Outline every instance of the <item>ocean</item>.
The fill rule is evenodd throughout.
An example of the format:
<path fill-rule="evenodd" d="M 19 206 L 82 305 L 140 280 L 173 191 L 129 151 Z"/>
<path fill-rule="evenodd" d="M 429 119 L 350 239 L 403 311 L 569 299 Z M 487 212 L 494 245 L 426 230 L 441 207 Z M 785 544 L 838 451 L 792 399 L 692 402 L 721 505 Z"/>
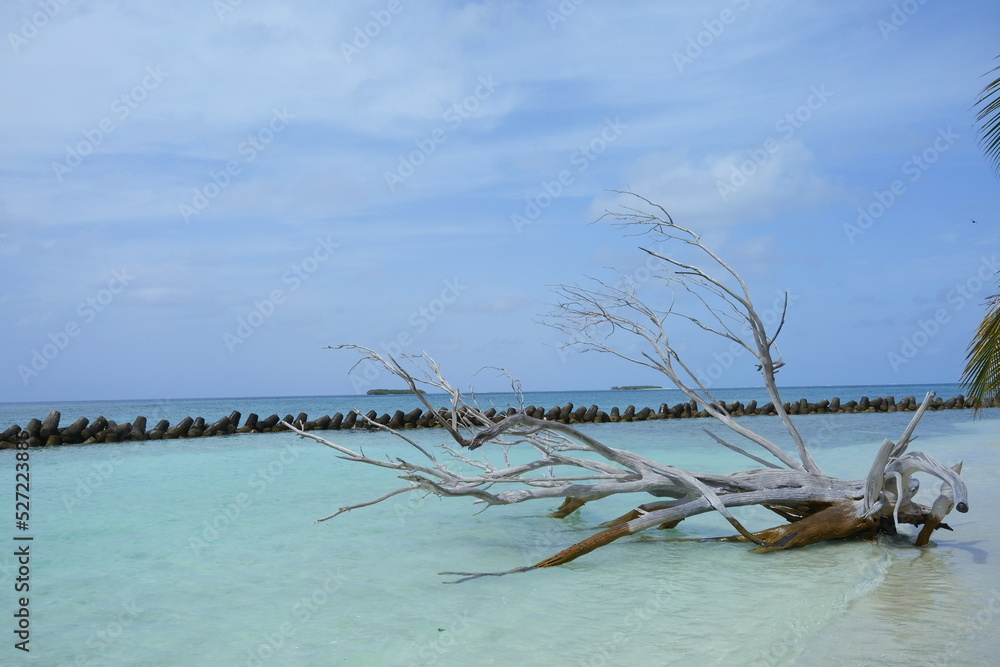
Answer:
<path fill-rule="evenodd" d="M 406 412 L 423 405 L 415 395 L 345 395 L 341 396 L 257 397 L 199 399 L 170 398 L 109 401 L 61 401 L 41 403 L 0 403 L 0 431 L 15 423 L 23 427 L 32 418 L 44 419 L 53 409 L 61 413 L 61 425 L 66 426 L 79 417 L 86 417 L 91 420 L 99 416 L 121 423 L 130 422 L 140 415 L 145 416 L 150 427 L 163 418 L 174 424 L 187 416 L 204 418 L 209 424 L 237 409 L 245 420 L 250 413 L 257 413 L 262 419 L 272 414 L 296 416 L 303 411 L 312 419 L 338 412 L 345 414 L 353 409 L 391 414 L 397 409 Z M 655 410 L 663 402 L 672 406 L 689 400 L 678 389 L 647 389 L 643 390 L 596 390 L 541 392 L 526 392 L 520 399 L 512 393 L 487 393 L 474 395 L 482 408 L 495 407 L 499 410 L 519 404 L 553 407 L 571 402 L 576 406 L 594 404 L 608 412 L 614 407 L 624 408 L 631 404 L 638 409 L 648 406 Z M 956 384 L 928 384 L 924 385 L 813 386 L 780 388 L 784 401 L 794 401 L 804 398 L 811 402 L 838 396 L 844 401 L 893 396 L 897 399 L 912 395 L 920 400 L 927 391 L 934 391 L 943 398 L 961 395 L 961 387 Z M 757 388 L 714 389 L 718 398 L 727 402 L 757 400 L 760 406 L 769 401 L 765 389 Z M 448 396 L 431 394 L 435 406 L 448 406 Z"/>
<path fill-rule="evenodd" d="M 968 409 L 927 412 L 910 451 L 924 451 L 949 465 L 963 460 L 971 511 L 947 517 L 954 532 L 938 530 L 928 548 L 912 547 L 913 532 L 872 542 L 831 542 L 785 553 L 755 554 L 744 544 L 671 540 L 729 535 L 733 528 L 714 513 L 688 519 L 671 531 L 652 531 L 620 540 L 562 567 L 454 584 L 445 571 L 495 572 L 532 564 L 598 531 L 598 525 L 650 499 L 620 496 L 589 504 L 564 521 L 544 516 L 559 504 L 540 501 L 485 509 L 469 500 L 407 494 L 315 524 L 344 505 L 371 500 L 405 484 L 392 471 L 348 462 L 327 447 L 286 433 L 31 449 L 30 529 L 17 532 L 12 515 L 0 564 L 0 586 L 7 624 L 0 663 L 49 665 L 699 665 L 992 665 L 1000 645 L 1000 580 L 996 477 L 1000 469 L 1000 409 L 989 409 L 977 420 Z M 413 395 L 212 399 L 0 405 L 1 427 L 61 410 L 64 425 L 81 416 L 121 421 L 220 417 L 233 411 L 319 416 L 356 408 L 390 413 L 418 406 Z M 581 425 L 600 441 L 692 470 L 723 473 L 754 466 L 705 435 L 708 419 Z M 898 438 L 913 413 L 805 415 L 794 419 L 826 475 L 863 478 L 883 437 Z M 531 393 L 524 404 L 658 407 L 683 400 L 674 390 Z M 784 400 L 922 395 L 929 388 L 946 398 L 961 393 L 955 385 L 930 386 L 798 387 L 783 389 Z M 369 456 L 414 457 L 413 448 L 387 433 L 328 431 L 319 434 Z M 30 597 L 30 654 L 14 649 L 19 596 Z M 772 416 L 741 417 L 747 426 L 784 443 L 782 425 Z M 774 515 L 757 507 L 733 512 L 753 531 L 776 524 Z M 30 547 L 29 593 L 15 593 L 20 567 L 14 548 Z M 4 449 L 3 458 L 13 515 L 16 451 Z M 425 447 L 446 442 L 440 429 L 406 432 Z M 723 400 L 766 400 L 762 390 L 719 390 Z M 483 394 L 479 404 L 505 407 L 516 400 L 508 394 Z M 503 455 L 487 446 L 477 451 L 495 461 Z M 938 486 L 925 479 L 926 493 L 933 499 Z"/>

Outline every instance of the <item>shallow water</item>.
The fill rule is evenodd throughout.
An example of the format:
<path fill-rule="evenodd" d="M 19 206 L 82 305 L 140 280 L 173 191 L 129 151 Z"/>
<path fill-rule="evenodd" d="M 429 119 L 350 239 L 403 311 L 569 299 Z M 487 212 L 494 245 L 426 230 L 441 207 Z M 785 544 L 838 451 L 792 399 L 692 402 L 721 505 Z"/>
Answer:
<path fill-rule="evenodd" d="M 661 530 L 626 538 L 562 567 L 445 586 L 441 570 L 500 571 L 536 562 L 595 532 L 597 525 L 649 499 L 617 497 L 590 504 L 563 522 L 544 517 L 558 502 L 481 509 L 470 501 L 403 495 L 317 525 L 312 522 L 344 505 L 372 499 L 403 484 L 390 472 L 346 462 L 318 443 L 278 434 L 31 450 L 32 493 L 31 652 L 26 663 L 44 665 L 514 665 L 934 664 L 988 664 L 999 648 L 996 619 L 1000 606 L 995 476 L 1000 469 L 1000 410 L 992 410 L 974 423 L 968 410 L 925 414 L 912 450 L 924 450 L 949 465 L 964 459 L 971 512 L 948 516 L 955 532 L 937 531 L 933 546 L 917 550 L 905 540 L 830 543 L 788 553 L 754 554 L 740 544 L 668 541 Z M 715 444 L 703 433 L 704 419 L 585 426 L 597 438 L 690 469 L 725 472 L 756 465 Z M 882 437 L 898 437 L 911 414 L 820 415 L 796 420 L 827 475 L 863 478 Z M 327 432 L 337 442 L 373 455 L 414 456 L 408 446 L 384 434 Z M 700 538 L 733 532 L 718 515 L 702 515 L 683 522 L 670 536 Z M 0 587 L 13 608 L 14 558 L 0 555 Z M 736 512 L 752 530 L 774 524 L 773 515 L 756 507 Z M 781 423 L 770 417 L 749 417 L 751 428 L 780 436 Z M 425 444 L 442 442 L 439 429 L 409 432 Z M 1 451 L 6 470 L 13 471 L 13 451 Z"/>
<path fill-rule="evenodd" d="M 391 414 L 396 410 L 407 412 L 423 405 L 415 395 L 344 395 L 340 396 L 254 397 L 199 399 L 170 398 L 110 401 L 61 401 L 42 403 L 0 403 L 0 431 L 15 423 L 24 427 L 31 418 L 43 419 L 53 410 L 61 411 L 63 427 L 81 416 L 92 420 L 102 415 L 119 423 L 130 422 L 140 415 L 147 417 L 149 429 L 160 419 L 168 419 L 173 424 L 187 417 L 203 417 L 210 423 L 237 410 L 244 419 L 252 412 L 264 418 L 272 414 L 296 416 L 303 411 L 312 419 L 338 412 L 346 414 L 353 409 Z M 690 400 L 677 389 L 652 390 L 529 392 L 519 397 L 511 393 L 478 393 L 475 398 L 483 409 L 495 406 L 499 411 L 519 404 L 552 407 L 564 406 L 568 401 L 577 406 L 594 404 L 608 412 L 615 406 L 623 410 L 629 405 L 657 409 L 662 402 L 673 406 Z M 844 401 L 893 396 L 898 400 L 911 395 L 921 399 L 929 390 L 946 399 L 961 394 L 963 389 L 957 384 L 930 384 L 924 385 L 837 386 L 790 387 L 781 389 L 784 401 L 795 401 L 804 398 L 811 402 L 839 397 Z M 761 406 L 770 400 L 763 388 L 714 389 L 715 398 L 727 402 L 756 400 Z M 450 398 L 443 394 L 428 394 L 434 406 L 447 406 Z"/>

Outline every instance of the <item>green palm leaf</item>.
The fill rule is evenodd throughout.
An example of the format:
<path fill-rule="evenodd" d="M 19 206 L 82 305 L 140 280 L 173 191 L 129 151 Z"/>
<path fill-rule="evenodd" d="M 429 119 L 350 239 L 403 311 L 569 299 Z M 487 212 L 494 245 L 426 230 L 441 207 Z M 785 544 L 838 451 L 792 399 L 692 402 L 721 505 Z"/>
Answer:
<path fill-rule="evenodd" d="M 976 119 L 979 125 L 978 138 L 981 147 L 987 156 L 993 164 L 994 171 L 1000 176 L 1000 76 L 986 86 L 981 93 L 975 104 L 979 108 Z M 1000 71 L 1000 67 L 996 67 L 989 74 Z"/>
<path fill-rule="evenodd" d="M 961 381 L 968 386 L 969 397 L 973 399 L 976 411 L 982 408 L 984 401 L 996 397 L 1000 391 L 1000 294 L 990 297 L 989 303 L 990 308 L 979 327 L 972 342 L 969 347 L 966 367 Z"/>
<path fill-rule="evenodd" d="M 987 403 L 992 403 L 1000 393 L 1000 293 L 987 299 L 988 311 L 969 346 L 962 383 L 966 385 L 977 413 Z M 975 104 L 979 109 L 975 120 L 979 125 L 978 140 L 988 159 L 992 162 L 995 173 L 1000 177 L 1000 76 L 985 86 Z M 987 75 L 1000 71 L 998 67 L 990 71 Z"/>

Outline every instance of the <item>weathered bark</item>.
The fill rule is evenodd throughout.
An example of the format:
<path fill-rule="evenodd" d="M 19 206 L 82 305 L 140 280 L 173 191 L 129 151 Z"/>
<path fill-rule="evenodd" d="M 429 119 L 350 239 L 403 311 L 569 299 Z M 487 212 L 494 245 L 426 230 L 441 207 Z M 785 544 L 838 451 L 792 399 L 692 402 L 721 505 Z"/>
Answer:
<path fill-rule="evenodd" d="M 564 518 L 568 516 L 585 505 L 587 501 L 572 497 L 567 497 L 556 511 L 553 512 L 548 515 L 553 518 Z"/>
<path fill-rule="evenodd" d="M 687 517 L 712 511 L 722 514 L 739 535 L 720 539 L 754 543 L 758 552 L 798 548 L 828 540 L 872 537 L 880 531 L 895 533 L 902 522 L 921 527 L 915 543 L 923 547 L 951 510 L 968 511 L 968 497 L 959 464 L 950 469 L 922 452 L 907 452 L 917 424 L 935 395 L 928 393 L 898 441 L 883 440 L 864 479 L 842 480 L 824 476 L 789 415 L 792 405 L 781 402 L 774 373 L 784 365 L 774 343 L 784 324 L 784 308 L 773 331 L 767 329 L 742 278 L 688 230 L 677 225 L 664 210 L 639 197 L 659 212 L 643 213 L 632 209 L 616 216 L 623 225 L 640 225 L 666 242 L 685 244 L 724 277 L 720 279 L 692 263 L 679 261 L 659 251 L 643 249 L 673 270 L 664 280 L 693 295 L 709 314 L 708 320 L 650 306 L 636 295 L 635 288 L 626 280 L 613 285 L 599 282 L 596 288 L 561 286 L 556 328 L 572 335 L 573 343 L 661 371 L 691 400 L 683 410 L 702 411 L 732 432 L 764 450 L 753 453 L 710 432 L 716 441 L 760 466 L 723 475 L 687 471 L 598 441 L 591 430 L 576 429 L 572 405 L 551 412 L 524 407 L 516 381 L 511 384 L 520 405 L 503 412 L 483 411 L 445 380 L 435 362 L 425 355 L 396 359 L 363 347 L 346 345 L 404 380 L 458 447 L 441 445 L 441 459 L 399 431 L 408 421 L 400 412 L 393 421 L 352 412 L 363 426 L 390 432 L 409 443 L 423 458 L 419 463 L 400 459 L 375 459 L 323 439 L 286 420 L 282 426 L 335 449 L 348 460 L 395 470 L 409 484 L 370 501 L 344 507 L 325 519 L 411 491 L 429 492 L 443 497 L 471 497 L 490 506 L 562 498 L 562 504 L 550 516 L 563 519 L 585 505 L 615 494 L 638 493 L 658 498 L 604 524 L 604 529 L 540 562 L 496 575 L 564 564 L 624 537 L 652 528 L 672 528 Z M 741 406 L 718 401 L 684 362 L 668 336 L 667 323 L 676 317 L 749 352 L 756 360 L 771 402 L 756 412 L 775 415 L 786 428 L 796 451 L 793 455 L 733 418 Z M 787 522 L 762 531 L 750 532 L 730 513 L 730 507 L 762 505 Z M 938 499 L 929 508 L 914 502 L 918 473 L 936 477 L 943 482 Z M 611 345 L 606 328 L 631 333 L 643 345 L 642 352 L 627 354 Z M 509 447 L 530 448 L 538 458 L 527 463 L 511 464 L 505 455 Z M 434 408 L 422 388 L 444 392 L 451 399 L 448 408 Z M 501 446 L 505 464 L 496 466 L 476 449 Z M 613 410 L 609 420 L 630 419 L 634 409 L 621 416 Z M 491 573 L 451 573 L 473 578 Z M 447 466 L 457 460 L 463 471 Z"/>
<path fill-rule="evenodd" d="M 924 545 L 952 507 L 967 511 L 967 493 L 957 470 L 949 469 L 922 453 L 905 453 L 917 422 L 934 396 L 928 394 L 898 442 L 885 439 L 866 479 L 841 480 L 800 469 L 772 466 L 720 475 L 685 471 L 625 450 L 609 447 L 571 425 L 544 421 L 518 411 L 495 423 L 456 392 L 452 410 L 434 410 L 435 417 L 443 422 L 461 449 L 443 446 L 445 454 L 479 470 L 475 475 L 456 473 L 429 451 L 402 433 L 361 414 L 370 427 L 393 433 L 412 445 L 426 460 L 425 465 L 410 461 L 373 459 L 283 421 L 285 427 L 337 450 L 348 460 L 398 470 L 410 485 L 389 492 L 373 500 L 347 506 L 320 521 L 412 491 L 428 492 L 444 497 L 469 496 L 489 505 L 505 505 L 533 500 L 562 498 L 563 502 L 550 516 L 564 518 L 589 502 L 620 493 L 643 493 L 670 500 L 653 501 L 605 524 L 605 529 L 531 566 L 516 568 L 515 572 L 564 564 L 626 536 L 652 528 L 673 528 L 686 517 L 718 510 L 737 528 L 739 535 L 724 540 L 754 542 L 760 552 L 797 548 L 825 540 L 872 536 L 886 525 L 893 529 L 903 522 L 923 527 L 916 543 Z M 499 468 L 463 454 L 461 448 L 474 451 L 488 444 L 531 446 L 540 456 L 536 461 Z M 789 523 L 752 533 L 743 528 L 727 508 L 751 505 L 765 506 Z M 942 494 L 931 509 L 911 501 L 918 485 L 910 477 L 921 471 L 943 480 Z M 398 363 L 367 351 L 396 373 L 408 373 Z M 574 457 L 572 451 L 597 453 L 603 460 Z M 445 380 L 424 378 L 422 382 L 449 389 Z M 554 475 L 554 469 L 579 469 L 585 473 Z M 530 474 L 547 469 L 550 475 L 542 477 Z M 471 438 L 462 433 L 470 429 L 477 431 Z M 459 573 L 473 577 L 485 573 Z M 517 486 L 503 491 L 503 485 Z"/>
<path fill-rule="evenodd" d="M 571 546 L 563 551 L 534 565 L 535 569 L 562 565 L 625 536 L 632 534 L 627 523 L 607 529 Z"/>
<path fill-rule="evenodd" d="M 878 520 L 863 515 L 862 506 L 859 501 L 844 500 L 833 504 L 826 508 L 792 523 L 787 524 L 758 532 L 754 535 L 767 544 L 754 550 L 760 552 L 804 547 L 821 541 L 864 535 L 874 536 L 878 525 Z"/>

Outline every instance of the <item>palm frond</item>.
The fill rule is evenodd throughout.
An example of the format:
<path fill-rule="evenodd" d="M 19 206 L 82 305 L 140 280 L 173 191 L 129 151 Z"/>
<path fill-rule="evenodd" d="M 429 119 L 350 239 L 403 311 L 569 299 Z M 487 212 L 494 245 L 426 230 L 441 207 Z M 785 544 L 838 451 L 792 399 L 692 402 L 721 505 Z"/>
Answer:
<path fill-rule="evenodd" d="M 989 302 L 990 308 L 979 327 L 968 350 L 966 367 L 962 377 L 962 383 L 968 386 L 969 397 L 973 400 L 976 413 L 983 407 L 983 402 L 1000 396 L 1000 294 L 990 297 Z"/>
<path fill-rule="evenodd" d="M 978 108 L 976 119 L 979 129 L 977 134 L 979 143 L 988 158 L 992 163 L 995 172 L 1000 178 L 1000 77 L 997 77 L 984 88 L 974 106 Z M 987 75 L 1000 71 L 1000 66 L 990 71 Z"/>
<path fill-rule="evenodd" d="M 987 299 L 988 309 L 968 348 L 965 369 L 960 382 L 968 387 L 969 396 L 973 401 L 976 414 L 988 400 L 991 404 L 1000 394 L 1000 293 Z M 978 108 L 976 121 L 979 125 L 978 138 L 980 146 L 992 164 L 996 175 L 1000 178 L 1000 76 L 984 87 L 974 106 Z M 987 72 L 988 76 L 1000 71 L 999 66 Z"/>

